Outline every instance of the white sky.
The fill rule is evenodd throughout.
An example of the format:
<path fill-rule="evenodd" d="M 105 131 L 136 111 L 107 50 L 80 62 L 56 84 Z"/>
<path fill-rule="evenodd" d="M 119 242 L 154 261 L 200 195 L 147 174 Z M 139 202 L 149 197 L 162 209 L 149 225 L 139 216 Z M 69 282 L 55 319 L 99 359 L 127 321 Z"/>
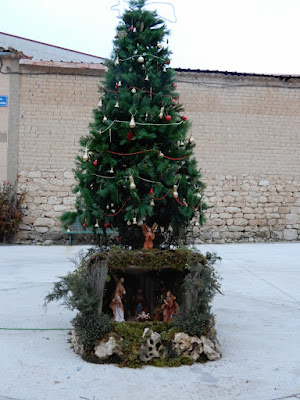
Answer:
<path fill-rule="evenodd" d="M 171 31 L 169 46 L 173 53 L 171 66 L 183 68 L 278 74 L 300 74 L 300 52 L 299 48 L 300 28 L 300 0 L 168 0 L 175 8 L 177 23 L 166 22 Z M 112 49 L 112 41 L 118 21 L 118 13 L 110 9 L 118 0 L 1 0 L 0 13 L 0 31 L 11 34 L 103 57 L 109 57 Z M 174 21 L 173 8 L 165 1 L 147 6 L 151 9 L 157 9 L 160 15 Z M 120 0 L 120 8 L 121 13 L 126 3 Z"/>

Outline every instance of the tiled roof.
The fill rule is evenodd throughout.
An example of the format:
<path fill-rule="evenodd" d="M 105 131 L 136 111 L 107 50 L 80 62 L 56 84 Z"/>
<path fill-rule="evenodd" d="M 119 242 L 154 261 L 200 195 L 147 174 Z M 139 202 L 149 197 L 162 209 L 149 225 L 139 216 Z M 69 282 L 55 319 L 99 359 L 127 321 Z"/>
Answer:
<path fill-rule="evenodd" d="M 6 33 L 0 32 L 0 45 L 3 49 L 7 49 L 12 48 L 25 55 L 33 60 L 72 62 L 76 62 L 78 63 L 82 62 L 87 63 L 103 63 L 105 60 L 105 58 L 80 52 L 60 47 L 29 39 L 18 36 L 12 35 Z"/>

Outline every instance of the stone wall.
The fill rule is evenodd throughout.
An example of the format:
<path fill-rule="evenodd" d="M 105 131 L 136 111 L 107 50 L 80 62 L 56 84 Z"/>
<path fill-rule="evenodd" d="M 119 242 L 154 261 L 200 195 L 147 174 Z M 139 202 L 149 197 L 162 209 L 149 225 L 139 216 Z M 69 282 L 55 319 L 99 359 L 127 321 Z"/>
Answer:
<path fill-rule="evenodd" d="M 217 242 L 269 240 L 298 240 L 300 233 L 300 91 L 300 78 L 286 79 L 270 77 L 201 72 L 179 71 L 177 75 L 180 98 L 186 109 L 185 113 L 192 122 L 191 133 L 196 141 L 196 155 L 204 180 L 207 184 L 205 201 L 214 207 L 207 211 L 207 224 L 201 229 L 193 227 L 194 241 L 213 241 Z M 68 239 L 62 235 L 58 218 L 62 212 L 72 208 L 74 197 L 72 193 L 74 160 L 79 148 L 78 141 L 80 136 L 86 134 L 89 123 L 92 119 L 92 109 L 97 106 L 98 98 L 99 71 L 89 71 L 91 76 L 84 76 L 83 71 L 70 70 L 68 75 L 62 75 L 60 70 L 23 66 L 21 71 L 28 72 L 35 70 L 44 71 L 44 75 L 21 75 L 19 175 L 20 188 L 27 191 L 25 216 L 16 241 L 42 243 L 46 240 L 54 240 L 62 243 Z"/>

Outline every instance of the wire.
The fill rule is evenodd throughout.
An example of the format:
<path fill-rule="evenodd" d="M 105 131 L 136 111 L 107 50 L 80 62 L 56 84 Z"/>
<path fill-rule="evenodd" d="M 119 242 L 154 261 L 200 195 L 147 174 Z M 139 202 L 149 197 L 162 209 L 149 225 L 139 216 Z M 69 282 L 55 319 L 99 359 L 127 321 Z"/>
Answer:
<path fill-rule="evenodd" d="M 0 327 L 0 330 L 8 330 L 25 331 L 67 331 L 67 330 L 69 331 L 73 328 L 6 328 Z"/>
<path fill-rule="evenodd" d="M 145 5 L 147 6 L 151 4 L 162 4 L 171 6 L 173 10 L 174 20 L 175 21 L 172 21 L 160 15 L 158 16 L 161 18 L 171 23 L 175 23 L 177 22 L 177 18 L 175 9 L 174 5 L 168 2 L 148 2 L 146 1 Z"/>

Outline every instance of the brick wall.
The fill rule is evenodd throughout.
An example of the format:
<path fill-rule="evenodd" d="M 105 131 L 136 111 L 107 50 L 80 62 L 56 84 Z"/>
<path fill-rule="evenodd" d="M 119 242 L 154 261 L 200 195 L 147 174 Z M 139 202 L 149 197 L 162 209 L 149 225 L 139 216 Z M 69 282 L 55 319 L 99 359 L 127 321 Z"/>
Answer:
<path fill-rule="evenodd" d="M 0 182 L 5 180 L 7 180 L 7 159 L 8 137 L 8 129 L 9 111 L 9 107 L 0 107 Z M 8 96 L 9 101 L 9 94 L 10 82 L 9 75 L 0 74 L 0 96 Z M 2 60 L 3 63 L 2 68 L 3 72 L 10 64 L 10 59 L 7 57 L 3 57 Z"/>
<path fill-rule="evenodd" d="M 180 101 L 185 105 L 185 113 L 192 122 L 191 133 L 196 141 L 196 156 L 203 175 L 203 180 L 207 183 L 206 202 L 214 206 L 207 214 L 207 224 L 200 230 L 191 226 L 191 230 L 195 240 L 226 242 L 240 240 L 296 240 L 300 234 L 300 83 L 300 79 L 283 80 L 273 77 L 227 75 L 218 73 L 177 72 L 178 91 L 181 95 Z M 72 207 L 74 199 L 71 189 L 74 183 L 72 170 L 78 149 L 78 138 L 87 132 L 88 123 L 92 120 L 92 110 L 98 102 L 99 71 L 94 71 L 94 76 L 83 76 L 82 71 L 70 70 L 68 75 L 61 75 L 62 70 L 50 68 L 51 75 L 22 75 L 21 80 L 19 154 L 20 187 L 27 190 L 25 217 L 17 240 L 37 242 L 61 238 L 58 218 L 62 212 Z M 23 66 L 21 71 L 30 72 L 34 67 Z M 44 67 L 39 70 L 47 72 Z"/>

